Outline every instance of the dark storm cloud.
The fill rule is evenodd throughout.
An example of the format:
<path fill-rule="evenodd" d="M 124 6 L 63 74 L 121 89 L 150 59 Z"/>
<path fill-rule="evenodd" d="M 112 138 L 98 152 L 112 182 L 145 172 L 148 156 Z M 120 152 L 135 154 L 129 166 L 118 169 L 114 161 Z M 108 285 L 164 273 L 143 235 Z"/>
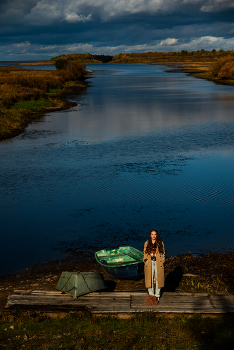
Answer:
<path fill-rule="evenodd" d="M 113 53 L 128 51 L 164 51 L 186 49 L 198 49 L 200 45 L 207 45 L 202 48 L 232 48 L 234 29 L 233 19 L 234 13 L 234 1 L 224 0 L 109 0 L 6 0 L 1 0 L 0 7 L 0 59 L 12 59 L 14 55 L 21 57 L 29 55 L 40 55 L 44 57 L 65 52 L 70 53 L 74 50 L 82 52 Z"/>

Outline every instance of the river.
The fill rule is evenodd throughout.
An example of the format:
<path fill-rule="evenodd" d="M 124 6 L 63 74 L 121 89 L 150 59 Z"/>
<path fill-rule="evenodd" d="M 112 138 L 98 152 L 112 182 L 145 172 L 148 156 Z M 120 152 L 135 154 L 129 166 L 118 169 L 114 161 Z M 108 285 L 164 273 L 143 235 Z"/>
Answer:
<path fill-rule="evenodd" d="M 123 245 L 131 245 L 141 250 L 151 228 L 158 229 L 167 251 L 167 256 L 190 252 L 198 254 L 213 251 L 221 252 L 232 249 L 234 242 L 234 187 L 233 183 L 234 159 L 234 87 L 219 85 L 179 73 L 167 73 L 164 66 L 138 64 L 126 65 L 87 65 L 93 72 L 86 95 L 70 96 L 68 100 L 77 101 L 78 105 L 70 110 L 51 113 L 29 125 L 21 135 L 0 143 L 0 211 L 1 223 L 0 274 L 23 270 L 33 264 L 55 259 L 66 254 L 70 247 L 80 250 L 90 251 Z"/>

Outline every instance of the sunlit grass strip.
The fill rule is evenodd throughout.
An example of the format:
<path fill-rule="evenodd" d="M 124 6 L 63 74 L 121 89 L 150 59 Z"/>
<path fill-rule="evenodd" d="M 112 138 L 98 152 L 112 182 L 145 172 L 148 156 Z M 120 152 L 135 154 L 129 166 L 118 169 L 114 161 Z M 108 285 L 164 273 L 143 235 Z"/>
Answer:
<path fill-rule="evenodd" d="M 213 278 L 203 278 L 199 276 L 197 277 L 183 277 L 177 289 L 178 292 L 192 292 L 199 293 L 218 294 L 229 294 L 228 288 L 224 282 L 217 276 Z"/>
<path fill-rule="evenodd" d="M 47 99 L 38 99 L 40 100 L 35 100 L 21 101 L 14 103 L 12 107 L 16 109 L 23 109 L 36 111 L 40 111 L 47 107 L 51 107 L 54 105 L 52 101 Z"/>
<path fill-rule="evenodd" d="M 234 344 L 234 319 L 226 316 L 220 316 L 216 318 L 204 318 L 199 315 L 195 315 L 190 317 L 184 315 L 172 317 L 150 313 L 135 314 L 130 319 L 121 319 L 117 317 L 108 316 L 104 317 L 98 317 L 88 314 L 71 314 L 63 318 L 53 320 L 44 317 L 37 317 L 33 319 L 19 316 L 3 319 L 0 324 L 0 341 L 3 348 L 16 349 L 96 349 L 155 349 L 159 350 L 168 349 L 188 350 L 189 349 L 231 349 Z"/>

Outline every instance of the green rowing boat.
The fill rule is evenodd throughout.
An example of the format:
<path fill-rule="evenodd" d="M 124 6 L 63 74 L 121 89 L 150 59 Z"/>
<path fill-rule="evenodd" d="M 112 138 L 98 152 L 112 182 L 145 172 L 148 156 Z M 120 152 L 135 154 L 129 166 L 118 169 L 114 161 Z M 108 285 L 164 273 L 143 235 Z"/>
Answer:
<path fill-rule="evenodd" d="M 95 253 L 95 257 L 97 261 L 102 267 L 105 272 L 110 276 L 114 278 L 121 279 L 136 279 L 143 275 L 144 273 L 143 253 L 135 248 L 128 246 L 123 247 L 119 247 L 118 249 L 108 250 L 104 249 Z"/>

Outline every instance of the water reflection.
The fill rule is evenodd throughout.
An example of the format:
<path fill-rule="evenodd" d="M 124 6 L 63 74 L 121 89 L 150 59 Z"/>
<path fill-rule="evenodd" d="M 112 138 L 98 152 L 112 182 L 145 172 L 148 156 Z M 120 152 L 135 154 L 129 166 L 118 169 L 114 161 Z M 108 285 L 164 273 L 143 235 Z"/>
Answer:
<path fill-rule="evenodd" d="M 162 71 L 162 67 L 152 66 L 140 66 L 142 76 L 134 76 L 135 72 L 124 65 L 121 66 L 121 71 L 115 70 L 113 66 L 105 65 L 108 69 L 103 72 L 103 68 L 98 71 L 96 65 L 94 73 L 95 77 L 92 81 L 92 85 L 89 89 L 89 93 L 79 101 L 79 106 L 72 111 L 64 112 L 56 115 L 56 121 L 52 123 L 51 128 L 93 142 L 100 142 L 124 136 L 148 131 L 152 131 L 173 126 L 177 127 L 194 124 L 203 124 L 213 122 L 229 122 L 234 121 L 234 116 L 232 112 L 234 105 L 234 100 L 230 91 L 234 92 L 233 87 L 213 85 L 213 83 L 188 77 L 183 74 L 166 74 Z M 37 125 L 31 129 L 43 129 L 45 124 Z M 51 116 L 44 117 L 44 121 L 51 121 Z M 151 76 L 147 76 L 150 70 Z M 50 128 L 49 123 L 46 128 Z"/>

